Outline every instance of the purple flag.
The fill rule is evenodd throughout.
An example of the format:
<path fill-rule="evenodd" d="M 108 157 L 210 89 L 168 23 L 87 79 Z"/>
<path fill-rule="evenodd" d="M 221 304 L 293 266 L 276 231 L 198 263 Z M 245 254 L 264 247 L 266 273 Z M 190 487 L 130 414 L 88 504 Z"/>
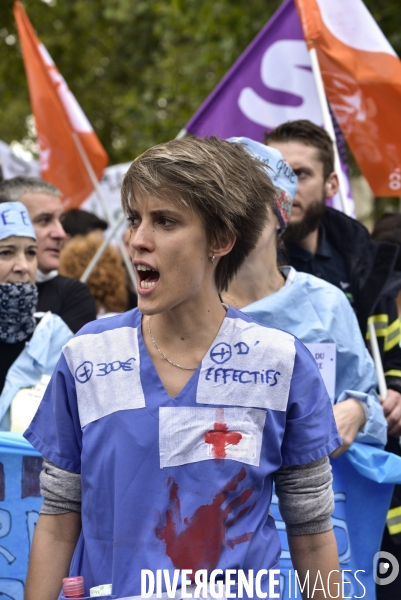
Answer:
<path fill-rule="evenodd" d="M 289 120 L 308 119 L 322 127 L 323 121 L 307 48 L 298 14 L 293 0 L 286 0 L 247 48 L 187 124 L 184 131 L 196 135 L 204 136 L 215 135 L 221 138 L 245 136 L 263 143 L 265 133 Z M 342 211 L 340 200 L 336 196 L 327 203 Z M 348 188 L 348 197 L 352 196 Z M 348 177 L 345 178 L 349 188 Z M 342 166 L 346 173 L 346 165 Z"/>
<path fill-rule="evenodd" d="M 321 126 L 323 122 L 307 49 L 297 11 L 293 0 L 286 0 L 240 57 L 185 127 L 187 131 L 196 135 L 216 135 L 222 138 L 237 136 L 247 136 L 258 141 L 263 141 L 265 132 L 288 120 L 307 118 Z"/>

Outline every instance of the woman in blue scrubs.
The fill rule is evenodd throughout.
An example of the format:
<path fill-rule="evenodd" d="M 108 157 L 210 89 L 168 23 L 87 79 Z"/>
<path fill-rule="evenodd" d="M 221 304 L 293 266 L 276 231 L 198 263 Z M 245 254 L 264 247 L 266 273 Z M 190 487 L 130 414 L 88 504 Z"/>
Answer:
<path fill-rule="evenodd" d="M 62 598 L 61 581 L 66 575 L 84 575 L 86 596 L 92 587 L 111 582 L 113 597 L 121 599 L 142 597 L 141 574 L 163 570 L 162 593 L 166 593 L 166 574 L 171 583 L 178 570 L 178 598 L 188 576 L 193 591 L 204 573 L 213 595 L 214 578 L 223 579 L 230 569 L 236 572 L 230 591 L 224 587 L 223 596 L 239 592 L 241 573 L 253 572 L 252 589 L 246 597 L 275 597 L 280 543 L 269 509 L 274 477 L 287 523 L 293 558 L 301 576 L 320 572 L 325 583 L 329 572 L 338 569 L 337 551 L 330 518 L 333 503 L 328 455 L 341 445 L 329 400 L 313 358 L 294 336 L 259 324 L 221 302 L 219 296 L 256 244 L 267 220 L 266 203 L 273 208 L 276 192 L 263 164 L 237 144 L 213 139 L 189 138 L 155 146 L 133 161 L 122 184 L 122 200 L 131 228 L 130 249 L 138 280 L 138 310 L 88 324 L 66 345 L 43 401 L 25 437 L 45 456 L 41 482 L 44 501 L 34 537 L 25 600 Z M 325 598 L 324 592 L 316 592 L 314 598 Z"/>

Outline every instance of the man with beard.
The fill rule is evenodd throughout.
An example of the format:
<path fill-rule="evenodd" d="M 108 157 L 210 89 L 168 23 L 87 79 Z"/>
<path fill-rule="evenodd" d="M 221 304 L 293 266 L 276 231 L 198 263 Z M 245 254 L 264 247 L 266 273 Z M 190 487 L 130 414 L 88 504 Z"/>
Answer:
<path fill-rule="evenodd" d="M 333 197 L 338 190 L 338 180 L 334 168 L 334 159 L 332 142 L 326 132 L 309 121 L 294 121 L 285 123 L 271 132 L 267 139 L 268 145 L 279 149 L 298 177 L 298 190 L 293 203 L 289 225 L 283 238 L 290 258 L 290 262 L 297 270 L 310 273 L 326 280 L 340 288 L 345 292 L 352 304 L 353 299 L 351 293 L 349 280 L 350 274 L 343 252 L 342 243 L 340 248 L 328 238 L 327 229 L 331 226 L 321 222 L 325 215 L 325 199 Z"/>
<path fill-rule="evenodd" d="M 371 318 L 374 322 L 385 373 L 388 392 L 382 403 L 388 426 L 389 439 L 387 449 L 400 455 L 401 415 L 401 372 L 400 323 L 395 299 L 400 285 L 399 276 L 395 271 L 399 250 L 395 245 L 383 243 L 377 244 L 371 241 L 368 230 L 359 222 L 334 209 L 325 206 L 325 200 L 334 196 L 338 189 L 338 179 L 334 169 L 334 156 L 332 140 L 324 130 L 307 120 L 299 120 L 282 124 L 266 136 L 266 143 L 280 151 L 298 178 L 298 190 L 294 200 L 289 225 L 283 237 L 287 251 L 287 259 L 295 269 L 318 276 L 343 290 L 355 311 L 363 337 L 368 340 L 367 323 Z M 398 531 L 393 518 L 401 520 L 401 486 L 396 486 L 388 523 L 391 531 Z M 387 527 L 384 536 L 382 550 L 387 550 L 401 559 L 401 538 L 401 533 L 390 536 Z M 401 588 L 401 579 L 392 584 L 378 587 L 378 598 L 394 598 L 393 593 Z"/>

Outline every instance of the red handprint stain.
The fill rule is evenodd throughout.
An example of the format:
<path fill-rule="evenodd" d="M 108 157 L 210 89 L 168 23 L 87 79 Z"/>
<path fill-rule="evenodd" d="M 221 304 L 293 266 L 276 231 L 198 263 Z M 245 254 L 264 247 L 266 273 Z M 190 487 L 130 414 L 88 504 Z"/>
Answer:
<path fill-rule="evenodd" d="M 190 518 L 186 518 L 182 522 L 180 501 L 178 493 L 178 485 L 171 476 L 166 484 L 170 486 L 169 508 L 166 512 L 165 525 L 156 529 L 156 534 L 159 539 L 165 542 L 167 553 L 176 569 L 192 569 L 193 573 L 197 570 L 202 569 L 213 570 L 216 566 L 224 546 L 227 545 L 231 548 L 252 538 L 253 532 L 248 532 L 230 540 L 226 540 L 226 531 L 239 520 L 254 509 L 256 502 L 241 509 L 231 520 L 227 520 L 228 516 L 241 506 L 245 504 L 253 493 L 253 488 L 246 489 L 240 495 L 233 499 L 223 508 L 223 505 L 228 498 L 229 494 L 236 491 L 240 482 L 245 478 L 246 472 L 243 467 L 215 496 L 211 504 L 200 506 Z"/>

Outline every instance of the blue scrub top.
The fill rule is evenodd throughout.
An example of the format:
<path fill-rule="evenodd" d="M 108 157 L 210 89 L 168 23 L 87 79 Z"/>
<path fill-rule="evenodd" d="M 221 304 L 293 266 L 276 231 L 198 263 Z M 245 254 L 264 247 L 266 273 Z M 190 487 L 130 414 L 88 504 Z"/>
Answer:
<path fill-rule="evenodd" d="M 336 380 L 334 404 L 354 397 L 366 406 L 367 420 L 364 426 L 358 433 L 356 441 L 383 447 L 387 442 L 387 423 L 376 390 L 378 384 L 374 365 L 363 340 L 356 317 L 346 297 L 339 289 L 327 282 L 307 273 L 298 272 L 290 267 L 282 267 L 281 271 L 287 276 L 285 286 L 278 291 L 243 308 L 244 312 L 261 323 L 282 328 L 296 336 L 304 343 L 336 343 Z"/>
<path fill-rule="evenodd" d="M 331 404 L 314 359 L 301 343 L 289 333 L 261 325 L 235 309 L 229 308 L 218 334 L 197 370 L 175 399 L 168 396 L 144 345 L 141 330 L 141 314 L 137 309 L 121 315 L 88 324 L 66 345 L 41 405 L 25 436 L 42 455 L 60 467 L 82 475 L 82 531 L 71 565 L 71 575 L 83 574 L 86 589 L 105 583 L 113 583 L 113 593 L 118 599 L 141 594 L 141 569 L 169 569 L 172 578 L 174 569 L 253 569 L 277 569 L 280 555 L 279 537 L 269 510 L 274 472 L 283 464 L 305 464 L 326 456 L 341 444 L 334 421 Z M 261 585 L 268 591 L 267 578 Z"/>

